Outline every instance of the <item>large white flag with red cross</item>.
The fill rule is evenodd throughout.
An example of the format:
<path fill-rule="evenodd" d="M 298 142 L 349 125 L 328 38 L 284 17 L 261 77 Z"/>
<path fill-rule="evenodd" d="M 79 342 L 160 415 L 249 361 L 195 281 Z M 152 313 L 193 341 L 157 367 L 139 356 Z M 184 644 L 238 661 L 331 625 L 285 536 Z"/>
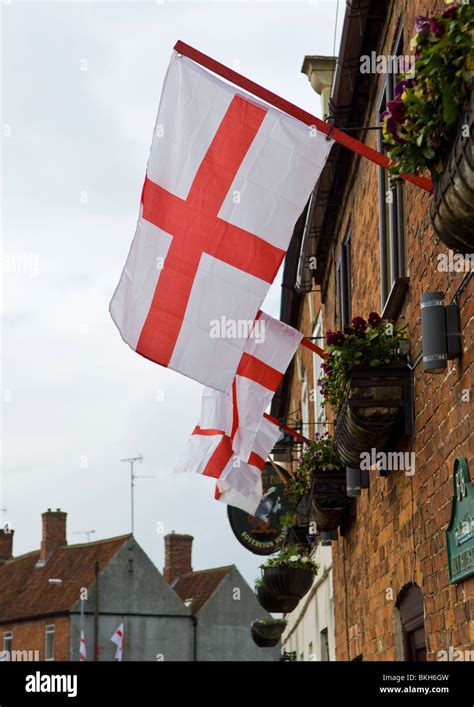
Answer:
<path fill-rule="evenodd" d="M 252 451 L 254 442 L 264 413 L 271 401 L 303 337 L 301 332 L 259 310 L 257 317 L 246 344 L 230 391 L 223 392 L 208 388 L 204 388 L 199 425 L 202 429 L 221 429 L 232 439 L 232 449 L 242 460 L 247 461 Z"/>
<path fill-rule="evenodd" d="M 217 481 L 217 495 L 231 490 L 237 493 L 233 496 L 232 505 L 243 506 L 238 503 L 239 496 L 247 500 L 244 510 L 250 513 L 257 509 L 261 496 L 261 473 L 270 452 L 281 435 L 280 427 L 267 419 L 263 417 L 249 458 L 246 463 L 233 452 L 231 439 L 223 430 L 213 429 L 204 429 L 198 426 L 194 430 L 184 449 L 180 459 L 175 467 L 175 472 L 192 472 L 213 478 Z"/>
<path fill-rule="evenodd" d="M 221 391 L 230 389 L 249 333 L 237 325 L 243 322 L 252 323 L 285 255 L 295 225 L 322 170 L 332 143 L 323 133 L 231 86 L 185 57 L 174 53 L 165 80 L 147 169 L 135 236 L 121 278 L 110 305 L 111 315 L 127 345 L 143 356 Z M 216 335 L 215 322 L 223 323 Z"/>

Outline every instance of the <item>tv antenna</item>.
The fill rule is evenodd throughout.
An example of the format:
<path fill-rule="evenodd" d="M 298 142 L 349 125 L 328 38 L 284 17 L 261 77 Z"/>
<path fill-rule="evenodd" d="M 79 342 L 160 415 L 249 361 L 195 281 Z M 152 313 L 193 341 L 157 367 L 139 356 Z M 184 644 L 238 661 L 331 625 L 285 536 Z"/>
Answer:
<path fill-rule="evenodd" d="M 132 535 L 134 532 L 134 483 L 135 479 L 148 478 L 155 478 L 155 475 L 139 475 L 135 474 L 134 469 L 134 463 L 143 461 L 143 455 L 138 455 L 137 457 L 121 459 L 121 462 L 126 462 L 130 464 L 130 475 L 131 497 L 131 529 Z"/>
<path fill-rule="evenodd" d="M 85 530 L 83 531 L 73 531 L 72 535 L 73 534 L 85 534 L 87 537 L 87 541 L 89 544 L 90 540 L 90 535 L 95 533 L 97 531 L 93 530 Z"/>

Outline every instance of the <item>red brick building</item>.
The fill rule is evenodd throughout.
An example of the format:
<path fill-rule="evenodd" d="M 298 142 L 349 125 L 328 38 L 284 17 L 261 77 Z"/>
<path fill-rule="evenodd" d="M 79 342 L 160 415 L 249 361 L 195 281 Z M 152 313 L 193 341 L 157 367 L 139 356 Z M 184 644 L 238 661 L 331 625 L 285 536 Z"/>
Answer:
<path fill-rule="evenodd" d="M 19 659 L 69 661 L 71 654 L 71 620 L 75 615 L 81 589 L 91 587 L 113 558 L 131 536 L 127 535 L 91 543 L 68 546 L 66 536 L 66 512 L 48 510 L 43 516 L 41 549 L 17 557 L 13 557 L 13 531 L 0 530 L 0 633 L 3 651 L 8 651 Z M 60 580 L 61 584 L 53 582 L 49 580 Z"/>
<path fill-rule="evenodd" d="M 329 329 L 340 329 L 354 317 L 376 311 L 399 324 L 408 323 L 413 384 L 414 435 L 393 440 L 391 450 L 414 452 L 417 467 L 413 476 L 396 470 L 383 477 L 370 470 L 370 486 L 358 497 L 344 535 L 332 541 L 336 660 L 418 660 L 471 659 L 474 646 L 474 575 L 454 584 L 449 582 L 445 533 L 452 509 L 454 460 L 461 456 L 471 463 L 471 478 L 474 478 L 472 408 L 472 379 L 474 368 L 474 297 L 472 271 L 446 272 L 438 271 L 438 255 L 449 251 L 436 237 L 429 218 L 429 194 L 408 183 L 390 188 L 383 171 L 371 162 L 335 145 L 314 194 L 312 206 L 299 220 L 285 264 L 280 319 L 319 339 Z M 361 56 L 410 54 L 409 43 L 415 29 L 415 17 L 436 8 L 434 3 L 423 0 L 355 0 L 347 2 L 340 49 L 329 108 L 336 126 L 350 128 L 354 137 L 380 150 L 380 130 L 353 129 L 376 126 L 392 87 L 390 74 L 361 74 Z M 320 359 L 305 350 L 298 354 L 271 409 L 280 419 L 297 420 L 308 437 L 318 428 L 332 431 L 334 418 L 330 408 L 324 409 L 316 386 L 320 373 Z M 419 299 L 424 292 L 442 291 L 446 304 L 457 300 L 461 318 L 462 356 L 450 361 L 442 374 L 423 373 Z M 313 271 L 306 266 L 312 257 L 317 265 Z"/>
<path fill-rule="evenodd" d="M 86 660 L 111 661 L 115 659 L 116 646 L 110 639 L 118 627 L 123 624 L 123 661 L 210 661 L 279 660 L 279 646 L 263 651 L 253 643 L 250 630 L 252 620 L 269 615 L 262 610 L 253 591 L 234 565 L 197 571 L 192 568 L 192 536 L 174 533 L 165 536 L 165 564 L 162 575 L 131 534 L 77 545 L 68 545 L 66 529 L 67 514 L 59 510 L 42 513 L 42 539 L 40 549 L 17 557 L 13 556 L 13 531 L 0 530 L 0 660 L 25 661 L 78 661 L 81 633 L 85 640 Z"/>

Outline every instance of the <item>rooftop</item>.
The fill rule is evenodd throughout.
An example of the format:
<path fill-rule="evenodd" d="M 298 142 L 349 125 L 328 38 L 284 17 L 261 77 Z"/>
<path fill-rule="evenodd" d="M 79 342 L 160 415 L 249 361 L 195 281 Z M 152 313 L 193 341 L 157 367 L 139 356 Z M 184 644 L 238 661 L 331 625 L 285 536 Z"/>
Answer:
<path fill-rule="evenodd" d="M 95 580 L 95 563 L 98 562 L 101 571 L 105 568 L 131 535 L 127 534 L 108 539 L 81 544 L 62 546 L 54 551 L 44 566 L 36 566 L 40 556 L 39 550 L 10 559 L 0 565 L 0 623 L 14 622 L 19 619 L 53 613 L 67 613 L 78 601 L 80 588 L 92 585 Z M 50 584 L 49 579 L 63 579 L 62 585 Z"/>
<path fill-rule="evenodd" d="M 190 609 L 194 615 L 198 613 L 203 606 L 230 572 L 235 569 L 235 564 L 221 567 L 187 573 L 180 576 L 173 588 L 180 598 Z"/>

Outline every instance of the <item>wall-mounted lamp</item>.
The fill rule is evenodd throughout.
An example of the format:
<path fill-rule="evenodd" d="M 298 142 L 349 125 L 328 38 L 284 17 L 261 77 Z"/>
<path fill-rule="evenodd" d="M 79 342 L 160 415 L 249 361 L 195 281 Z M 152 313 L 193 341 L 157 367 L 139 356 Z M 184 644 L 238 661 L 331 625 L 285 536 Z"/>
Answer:
<path fill-rule="evenodd" d="M 355 497 L 361 495 L 361 488 L 369 488 L 369 473 L 368 469 L 365 469 L 346 467 L 346 492 L 348 497 Z"/>
<path fill-rule="evenodd" d="M 331 541 L 333 540 L 337 540 L 338 537 L 337 530 L 334 530 L 330 531 L 321 531 L 320 535 L 321 541 L 321 545 L 324 546 L 331 546 Z"/>
<path fill-rule="evenodd" d="M 462 351 L 459 310 L 456 300 L 445 307 L 443 292 L 425 292 L 420 300 L 423 356 L 423 370 L 433 373 L 441 373 L 447 366 L 447 360 L 459 357 Z"/>

